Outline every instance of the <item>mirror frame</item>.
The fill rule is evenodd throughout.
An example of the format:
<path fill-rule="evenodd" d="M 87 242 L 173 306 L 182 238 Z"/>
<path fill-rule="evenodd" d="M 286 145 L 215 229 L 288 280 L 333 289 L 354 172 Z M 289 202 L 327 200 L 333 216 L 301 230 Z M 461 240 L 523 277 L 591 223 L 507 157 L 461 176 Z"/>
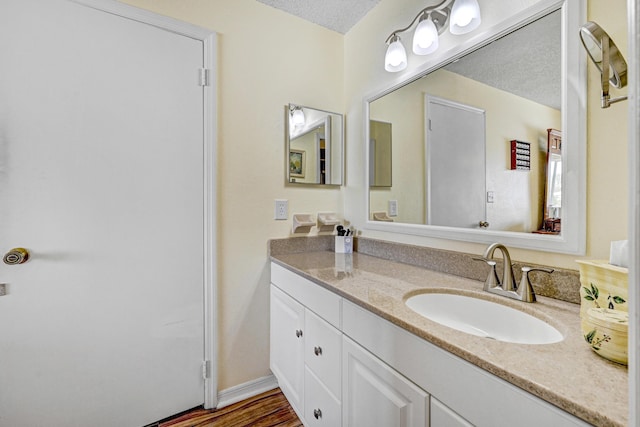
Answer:
<path fill-rule="evenodd" d="M 586 57 L 580 44 L 578 28 L 586 19 L 586 6 L 581 1 L 565 0 L 547 0 L 530 7 L 443 52 L 414 71 L 400 76 L 400 80 L 392 86 L 365 96 L 363 106 L 365 141 L 369 141 L 369 104 L 383 96 L 422 77 L 503 36 L 556 10 L 561 9 L 562 29 L 562 97 L 562 128 L 564 144 L 563 163 L 563 219 L 562 232 L 558 235 L 543 235 L 532 233 L 478 229 L 472 229 L 416 224 L 371 221 L 369 181 L 369 144 L 364 144 L 365 213 L 364 229 L 487 244 L 497 242 L 513 247 L 579 255 L 584 255 L 586 250 L 586 97 Z"/>
<path fill-rule="evenodd" d="M 338 188 L 344 185 L 345 181 L 345 115 L 313 107 L 290 103 L 284 106 L 285 115 L 284 120 L 285 144 L 285 178 L 285 186 L 299 186 L 323 188 Z M 339 148 L 340 152 L 340 163 L 338 167 L 340 171 L 340 183 L 333 184 L 333 183 L 328 184 L 301 182 L 291 182 L 289 166 L 289 154 L 291 142 L 290 139 L 289 108 L 293 105 L 303 108 L 317 111 L 340 117 L 341 121 L 340 138 Z M 328 121 L 328 116 L 324 121 L 326 130 Z"/>

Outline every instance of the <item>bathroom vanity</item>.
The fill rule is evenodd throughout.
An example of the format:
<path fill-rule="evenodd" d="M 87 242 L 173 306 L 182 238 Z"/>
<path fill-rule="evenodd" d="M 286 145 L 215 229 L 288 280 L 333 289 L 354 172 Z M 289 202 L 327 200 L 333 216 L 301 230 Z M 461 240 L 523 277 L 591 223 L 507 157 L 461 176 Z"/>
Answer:
<path fill-rule="evenodd" d="M 271 368 L 283 392 L 306 426 L 510 426 L 624 426 L 627 420 L 627 369 L 595 355 L 585 343 L 580 330 L 578 305 L 540 296 L 537 303 L 523 303 L 482 292 L 482 282 L 362 254 L 336 254 L 330 251 L 271 255 Z M 457 331 L 418 315 L 406 306 L 405 301 L 410 296 L 434 290 L 458 293 L 498 302 L 528 313 L 554 326 L 565 337 L 561 342 L 541 345 L 505 343 Z"/>

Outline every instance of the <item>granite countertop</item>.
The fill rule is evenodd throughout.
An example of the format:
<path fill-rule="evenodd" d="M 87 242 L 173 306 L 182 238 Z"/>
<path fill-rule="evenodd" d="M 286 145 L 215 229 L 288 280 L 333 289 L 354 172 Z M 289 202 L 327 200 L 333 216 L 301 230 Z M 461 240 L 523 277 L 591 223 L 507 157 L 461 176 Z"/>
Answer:
<path fill-rule="evenodd" d="M 426 340 L 590 423 L 599 426 L 626 426 L 628 418 L 628 375 L 626 367 L 609 361 L 595 354 L 584 341 L 580 326 L 579 305 L 550 298 L 538 296 L 538 302 L 534 304 L 516 301 L 482 291 L 482 282 L 358 253 L 345 255 L 327 251 L 270 255 L 273 261 Z M 533 345 L 506 343 L 466 334 L 424 318 L 407 307 L 403 302 L 411 295 L 433 289 L 461 293 L 499 302 L 531 314 L 551 324 L 563 334 L 564 340 L 555 344 Z"/>

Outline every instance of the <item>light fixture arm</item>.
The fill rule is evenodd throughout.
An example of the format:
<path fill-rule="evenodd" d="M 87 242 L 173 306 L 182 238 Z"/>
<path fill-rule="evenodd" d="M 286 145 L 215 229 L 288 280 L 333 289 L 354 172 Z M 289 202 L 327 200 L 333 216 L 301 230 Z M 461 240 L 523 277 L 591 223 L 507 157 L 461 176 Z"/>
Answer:
<path fill-rule="evenodd" d="M 601 108 L 608 108 L 611 104 L 628 99 L 626 95 L 610 99 L 609 89 L 611 85 L 617 88 L 621 88 L 627 85 L 627 64 L 617 47 L 608 34 L 596 22 L 590 21 L 580 27 L 580 37 L 583 45 L 589 57 L 597 67 L 601 74 Z"/>
<path fill-rule="evenodd" d="M 387 45 L 398 34 L 409 30 L 418 20 L 421 17 L 425 14 L 431 14 L 436 11 L 442 17 L 439 19 L 434 19 L 434 24 L 435 24 L 439 34 L 441 34 L 446 28 L 446 22 L 448 21 L 450 14 L 450 9 L 449 5 L 455 0 L 443 0 L 442 2 L 434 6 L 430 6 L 423 9 L 416 15 L 409 25 L 404 28 L 393 31 L 387 38 L 385 42 Z"/>
<path fill-rule="evenodd" d="M 609 52 L 610 40 L 608 35 L 604 34 L 602 37 L 602 64 L 601 83 L 602 89 L 601 104 L 601 108 L 608 108 L 612 104 L 621 101 L 626 100 L 628 96 L 622 96 L 611 99 L 609 92 L 610 82 L 609 84 L 610 63 Z"/>

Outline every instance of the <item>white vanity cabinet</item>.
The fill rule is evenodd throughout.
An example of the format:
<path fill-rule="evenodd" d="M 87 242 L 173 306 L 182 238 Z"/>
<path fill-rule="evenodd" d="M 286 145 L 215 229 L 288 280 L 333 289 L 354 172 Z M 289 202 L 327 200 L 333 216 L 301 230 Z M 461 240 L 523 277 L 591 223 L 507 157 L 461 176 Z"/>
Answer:
<path fill-rule="evenodd" d="M 448 352 L 277 264 L 271 263 L 271 368 L 282 390 L 305 426 L 350 427 L 433 427 L 508 426 L 531 427 L 547 426 L 562 427 L 589 426 L 585 422 L 529 393 Z"/>
<path fill-rule="evenodd" d="M 340 330 L 340 315 L 342 298 L 327 290 L 276 264 L 272 264 L 271 273 L 271 312 L 270 367 L 285 395 L 305 426 L 340 427 L 342 414 L 341 403 L 341 390 L 342 372 L 341 368 L 342 344 L 342 334 Z"/>

